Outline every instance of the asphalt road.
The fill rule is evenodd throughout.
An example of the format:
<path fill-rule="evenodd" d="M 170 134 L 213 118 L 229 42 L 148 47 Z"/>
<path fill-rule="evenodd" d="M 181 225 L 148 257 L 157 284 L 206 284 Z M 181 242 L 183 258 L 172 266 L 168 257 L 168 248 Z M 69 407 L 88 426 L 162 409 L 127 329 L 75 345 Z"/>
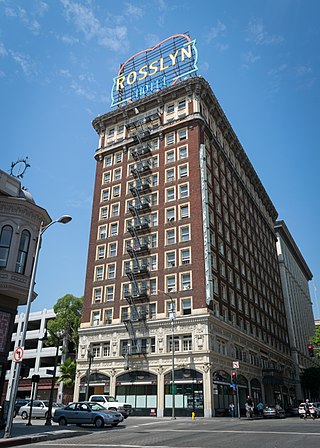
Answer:
<path fill-rule="evenodd" d="M 172 420 L 168 418 L 156 418 L 130 417 L 116 428 L 107 428 L 100 430 L 88 427 L 82 429 L 87 432 L 79 437 L 35 443 L 24 446 L 63 448 L 67 447 L 88 448 L 100 447 L 115 448 L 142 448 L 146 447 L 163 448 L 290 448 L 320 445 L 320 419 L 314 421 L 310 420 L 305 421 L 298 418 L 289 418 L 278 420 L 272 419 L 254 420 L 223 418 L 204 419 L 200 418 L 194 420 L 183 418 Z"/>

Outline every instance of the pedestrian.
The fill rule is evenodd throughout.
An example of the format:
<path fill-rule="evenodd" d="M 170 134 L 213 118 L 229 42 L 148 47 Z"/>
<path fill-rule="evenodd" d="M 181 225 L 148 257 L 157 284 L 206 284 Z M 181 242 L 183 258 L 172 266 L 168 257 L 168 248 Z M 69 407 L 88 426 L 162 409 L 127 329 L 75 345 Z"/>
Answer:
<path fill-rule="evenodd" d="M 246 414 L 247 418 L 252 418 L 253 416 L 253 412 L 254 404 L 252 399 L 249 395 L 247 398 L 246 404 L 245 402 Z"/>
<path fill-rule="evenodd" d="M 233 402 L 232 401 L 229 405 L 229 412 L 231 417 L 233 418 L 235 415 L 235 406 Z"/>
<path fill-rule="evenodd" d="M 257 407 L 258 413 L 260 417 L 263 417 L 263 412 L 264 406 L 262 402 L 260 401 L 257 405 Z"/>
<path fill-rule="evenodd" d="M 310 404 L 308 399 L 306 399 L 304 407 L 305 414 L 304 416 L 304 420 L 306 420 L 308 416 L 309 415 L 313 420 L 315 419 L 314 414 L 311 414 L 310 408 Z"/>

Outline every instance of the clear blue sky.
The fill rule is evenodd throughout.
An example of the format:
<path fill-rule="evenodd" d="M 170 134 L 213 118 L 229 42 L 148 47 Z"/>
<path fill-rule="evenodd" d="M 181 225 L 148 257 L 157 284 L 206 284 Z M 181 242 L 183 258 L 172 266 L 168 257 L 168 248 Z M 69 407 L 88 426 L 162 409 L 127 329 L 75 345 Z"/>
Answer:
<path fill-rule="evenodd" d="M 36 289 L 39 295 L 31 311 L 52 307 L 58 298 L 69 292 L 77 296 L 83 295 L 95 167 L 94 154 L 99 140 L 91 125 L 91 119 L 110 110 L 110 91 L 120 63 L 135 53 L 171 35 L 188 31 L 197 41 L 199 56 L 199 73 L 208 80 L 221 105 L 279 213 L 279 219 L 284 219 L 314 275 L 314 283 L 320 290 L 320 275 L 319 254 L 320 240 L 319 113 L 320 2 L 316 0 L 200 0 L 196 1 L 160 0 L 118 1 L 88 0 L 0 0 L 0 83 L 1 169 L 8 171 L 12 161 L 28 156 L 31 166 L 22 180 L 38 204 L 47 209 L 53 219 L 65 213 L 72 215 L 73 221 L 65 226 L 56 224 L 44 236 L 38 271 Z M 319 305 L 314 304 L 315 317 L 320 318 Z M 314 284 L 311 283 L 311 296 L 315 303 Z"/>

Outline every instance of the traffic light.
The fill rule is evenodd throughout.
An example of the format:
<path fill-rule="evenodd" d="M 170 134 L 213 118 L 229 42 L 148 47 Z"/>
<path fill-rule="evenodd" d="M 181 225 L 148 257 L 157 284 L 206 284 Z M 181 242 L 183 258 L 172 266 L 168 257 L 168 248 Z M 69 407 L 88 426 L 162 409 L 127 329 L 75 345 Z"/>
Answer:
<path fill-rule="evenodd" d="M 236 370 L 232 370 L 231 373 L 231 382 L 234 384 L 238 383 L 237 382 L 237 372 Z"/>
<path fill-rule="evenodd" d="M 27 378 L 29 376 L 30 370 L 30 366 L 23 364 L 21 366 L 20 373 L 20 377 L 23 378 Z"/>
<path fill-rule="evenodd" d="M 314 349 L 313 345 L 310 344 L 306 347 L 308 348 L 308 352 L 310 357 L 314 357 Z"/>

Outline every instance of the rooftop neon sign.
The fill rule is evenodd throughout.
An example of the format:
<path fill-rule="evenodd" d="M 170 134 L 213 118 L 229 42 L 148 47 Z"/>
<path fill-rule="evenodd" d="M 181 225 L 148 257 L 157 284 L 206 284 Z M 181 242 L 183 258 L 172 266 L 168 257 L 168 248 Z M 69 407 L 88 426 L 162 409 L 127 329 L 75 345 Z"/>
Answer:
<path fill-rule="evenodd" d="M 198 53 L 195 44 L 196 40 L 191 40 L 189 36 L 185 34 L 177 34 L 167 38 L 151 48 L 143 50 L 132 56 L 123 64 L 120 67 L 118 74 L 114 79 L 111 95 L 112 100 L 111 107 L 123 105 L 127 104 L 152 93 L 174 84 L 180 79 L 193 75 L 198 69 L 197 65 Z"/>

